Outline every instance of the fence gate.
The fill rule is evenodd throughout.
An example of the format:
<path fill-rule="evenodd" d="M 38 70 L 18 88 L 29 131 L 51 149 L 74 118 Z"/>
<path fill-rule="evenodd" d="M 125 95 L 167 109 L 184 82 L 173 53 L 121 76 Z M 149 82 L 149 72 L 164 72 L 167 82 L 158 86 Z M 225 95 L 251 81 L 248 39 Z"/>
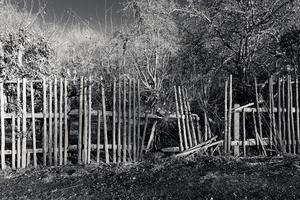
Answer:
<path fill-rule="evenodd" d="M 232 97 L 232 75 L 225 85 L 225 153 L 232 153 L 237 156 L 240 155 L 240 150 L 242 150 L 244 156 L 247 156 L 247 147 L 254 146 L 259 155 L 267 155 L 277 153 L 283 153 L 300 154 L 300 143 L 299 90 L 299 82 L 297 77 L 294 78 L 291 75 L 275 78 L 271 76 L 265 83 L 259 84 L 255 78 L 254 85 L 255 101 L 242 106 L 237 104 L 233 106 Z"/>

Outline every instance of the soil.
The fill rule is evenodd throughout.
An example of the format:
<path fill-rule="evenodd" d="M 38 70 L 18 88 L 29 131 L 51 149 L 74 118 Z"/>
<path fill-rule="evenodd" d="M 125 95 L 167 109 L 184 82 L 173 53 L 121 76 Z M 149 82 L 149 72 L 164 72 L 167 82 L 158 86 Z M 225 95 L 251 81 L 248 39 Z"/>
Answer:
<path fill-rule="evenodd" d="M 139 163 L 116 165 L 105 165 L 107 164 L 85 166 L 79 165 L 75 165 L 24 170 L 15 171 L 9 170 L 1 172 L 0 189 L 0 199 L 6 199 L 123 199 L 207 199 L 211 200 L 216 199 L 300 199 L 300 157 L 288 156 L 281 157 L 241 159 L 229 157 L 207 157 L 185 158 L 178 159 L 150 156 L 144 161 Z"/>

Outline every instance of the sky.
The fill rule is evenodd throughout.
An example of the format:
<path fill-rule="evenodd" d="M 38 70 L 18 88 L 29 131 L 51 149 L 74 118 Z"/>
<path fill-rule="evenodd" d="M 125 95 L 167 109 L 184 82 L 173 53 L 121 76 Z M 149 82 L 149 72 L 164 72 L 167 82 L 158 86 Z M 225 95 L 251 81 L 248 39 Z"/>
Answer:
<path fill-rule="evenodd" d="M 101 20 L 101 23 L 104 23 L 105 0 L 33 0 L 35 7 L 37 6 L 39 1 L 46 2 L 46 9 L 50 16 L 54 14 L 60 20 L 63 16 L 65 20 L 68 16 L 68 13 L 71 13 L 71 15 L 78 15 L 81 19 L 94 21 L 93 22 Z M 121 22 L 121 15 L 120 10 L 122 7 L 122 3 L 126 2 L 126 0 L 106 0 L 107 4 L 107 13 L 109 16 L 111 7 L 113 11 L 113 23 L 118 26 Z M 32 0 L 24 0 L 31 3 Z"/>

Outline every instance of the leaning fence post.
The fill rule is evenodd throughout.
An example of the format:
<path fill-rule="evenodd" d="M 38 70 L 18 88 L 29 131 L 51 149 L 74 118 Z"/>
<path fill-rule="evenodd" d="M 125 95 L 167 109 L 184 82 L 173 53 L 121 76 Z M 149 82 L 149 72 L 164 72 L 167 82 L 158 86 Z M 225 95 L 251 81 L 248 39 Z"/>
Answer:
<path fill-rule="evenodd" d="M 236 111 L 234 111 L 234 139 L 235 143 L 234 150 L 234 156 L 239 156 L 240 153 L 239 148 L 240 132 L 240 112 Z M 236 108 L 240 107 L 240 105 L 235 103 L 234 108 Z"/>
<path fill-rule="evenodd" d="M 1 124 L 1 169 L 4 170 L 6 166 L 5 165 L 5 130 L 4 113 L 4 98 L 3 89 L 4 91 L 3 84 L 3 80 L 0 80 L 0 108 Z"/>
<path fill-rule="evenodd" d="M 23 86 L 23 95 L 22 93 L 23 107 L 22 130 L 22 160 L 21 164 L 22 163 L 21 167 L 24 168 L 26 167 L 26 157 L 27 149 L 26 145 L 27 141 L 26 142 L 27 134 L 27 130 L 26 119 L 27 115 L 26 102 L 26 78 L 23 78 L 23 82 L 22 80 Z"/>

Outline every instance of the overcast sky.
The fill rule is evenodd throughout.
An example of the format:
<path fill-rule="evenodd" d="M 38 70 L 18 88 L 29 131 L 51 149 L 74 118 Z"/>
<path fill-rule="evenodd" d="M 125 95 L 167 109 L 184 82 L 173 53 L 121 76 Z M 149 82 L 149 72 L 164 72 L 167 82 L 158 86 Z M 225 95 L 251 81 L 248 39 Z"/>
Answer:
<path fill-rule="evenodd" d="M 72 10 L 73 11 L 81 18 L 85 20 L 89 20 L 96 21 L 100 19 L 102 22 L 100 23 L 104 23 L 104 20 L 105 0 L 42 0 L 42 2 L 46 2 L 47 6 L 47 12 L 51 15 L 55 14 L 58 18 L 64 17 L 66 19 L 68 15 L 68 11 Z M 125 0 L 107 0 L 107 11 L 109 16 L 110 14 L 110 8 L 112 8 L 113 12 L 113 20 L 115 25 L 118 25 L 121 21 L 121 15 L 120 10 L 122 7 L 122 3 L 127 1 Z M 33 0 L 35 5 L 33 6 L 37 7 L 39 0 Z M 30 0 L 26 0 L 24 1 L 31 2 L 31 0 Z"/>

